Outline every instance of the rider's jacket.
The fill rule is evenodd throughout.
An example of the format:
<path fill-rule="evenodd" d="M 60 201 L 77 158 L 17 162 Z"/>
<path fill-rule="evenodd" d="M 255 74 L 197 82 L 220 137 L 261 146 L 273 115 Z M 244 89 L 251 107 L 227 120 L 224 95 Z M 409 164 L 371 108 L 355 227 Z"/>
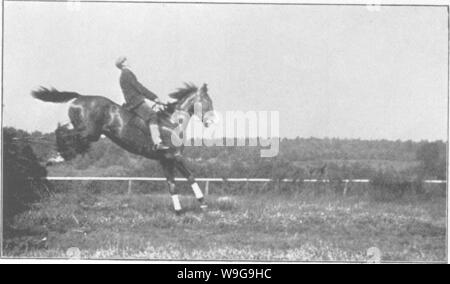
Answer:
<path fill-rule="evenodd" d="M 127 104 L 127 108 L 132 109 L 138 106 L 144 102 L 145 98 L 153 101 L 157 99 L 157 95 L 153 93 L 143 86 L 137 79 L 135 75 L 132 71 L 127 68 L 123 68 L 120 77 L 120 85 L 124 95 Z"/>

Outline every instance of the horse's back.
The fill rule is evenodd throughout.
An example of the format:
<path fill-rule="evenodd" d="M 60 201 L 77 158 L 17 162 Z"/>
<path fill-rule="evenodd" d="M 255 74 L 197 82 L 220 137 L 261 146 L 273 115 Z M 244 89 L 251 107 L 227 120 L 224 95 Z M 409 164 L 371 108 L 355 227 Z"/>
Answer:
<path fill-rule="evenodd" d="M 114 105 L 119 107 L 120 106 L 108 98 L 101 96 L 82 96 L 72 101 L 71 105 L 74 106 L 81 106 L 91 108 L 91 109 L 95 107 L 107 107 L 114 106 Z"/>
<path fill-rule="evenodd" d="M 72 123 L 75 128 L 84 129 L 89 127 L 89 132 L 97 132 L 102 130 L 102 124 L 106 123 L 107 117 L 113 109 L 120 110 L 120 106 L 115 103 L 109 99 L 105 97 L 99 96 L 83 96 L 74 100 L 70 103 L 68 112 Z"/>

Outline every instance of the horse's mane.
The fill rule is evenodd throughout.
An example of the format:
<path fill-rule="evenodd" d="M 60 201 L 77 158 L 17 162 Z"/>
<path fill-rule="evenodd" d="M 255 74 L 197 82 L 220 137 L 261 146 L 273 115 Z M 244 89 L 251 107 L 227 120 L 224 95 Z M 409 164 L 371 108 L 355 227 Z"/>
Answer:
<path fill-rule="evenodd" d="M 192 83 L 184 83 L 184 87 L 180 88 L 177 89 L 177 91 L 170 94 L 169 95 L 170 97 L 179 101 L 185 98 L 191 94 L 198 91 L 198 87 L 196 86 Z"/>

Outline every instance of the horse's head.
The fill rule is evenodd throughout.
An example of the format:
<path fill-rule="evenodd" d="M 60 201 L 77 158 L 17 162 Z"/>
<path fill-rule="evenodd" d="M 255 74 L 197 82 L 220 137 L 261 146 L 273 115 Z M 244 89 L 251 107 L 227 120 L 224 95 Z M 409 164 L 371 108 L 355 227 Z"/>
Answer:
<path fill-rule="evenodd" d="M 190 116 L 195 115 L 201 119 L 205 127 L 209 127 L 214 121 L 215 116 L 213 112 L 213 103 L 208 93 L 208 89 L 205 83 L 200 89 L 195 86 L 191 84 L 190 85 L 186 84 L 185 88 L 180 89 L 175 93 L 171 94 L 170 97 L 177 99 L 176 109 L 180 111 L 187 112 Z"/>
<path fill-rule="evenodd" d="M 196 102 L 194 104 L 194 114 L 195 114 L 199 115 L 205 127 L 209 127 L 214 121 L 214 112 L 213 103 L 208 93 L 208 89 L 206 84 L 203 84 L 198 93 L 198 98 Z M 197 107 L 196 106 L 202 107 L 201 108 L 201 112 L 196 113 L 195 111 Z"/>

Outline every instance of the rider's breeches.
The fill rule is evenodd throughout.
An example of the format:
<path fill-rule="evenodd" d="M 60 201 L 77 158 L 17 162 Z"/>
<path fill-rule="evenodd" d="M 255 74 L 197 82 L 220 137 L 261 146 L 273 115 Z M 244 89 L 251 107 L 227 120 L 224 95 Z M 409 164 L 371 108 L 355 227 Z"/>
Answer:
<path fill-rule="evenodd" d="M 145 102 L 144 102 L 138 106 L 135 111 L 144 121 L 148 122 L 151 134 L 151 138 L 152 138 L 154 144 L 159 144 L 162 142 L 160 137 L 160 133 L 158 125 L 158 117 L 156 112 Z"/>
<path fill-rule="evenodd" d="M 134 112 L 144 120 L 144 121 L 152 123 L 156 123 L 158 122 L 158 118 L 157 113 L 146 103 L 148 102 L 143 102 L 134 109 Z"/>

